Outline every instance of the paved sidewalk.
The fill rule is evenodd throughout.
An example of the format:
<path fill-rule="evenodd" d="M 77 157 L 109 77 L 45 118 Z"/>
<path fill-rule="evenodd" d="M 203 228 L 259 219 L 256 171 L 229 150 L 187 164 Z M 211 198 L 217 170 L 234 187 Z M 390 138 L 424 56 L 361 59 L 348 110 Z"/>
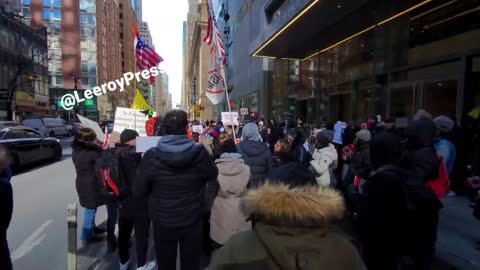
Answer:
<path fill-rule="evenodd" d="M 437 262 L 433 270 L 453 269 L 464 270 L 480 270 L 480 252 L 474 248 L 475 241 L 480 241 L 480 221 L 475 219 L 472 214 L 473 209 L 469 207 L 469 202 L 467 198 L 459 196 L 460 197 L 448 197 L 443 200 L 444 207 L 441 211 L 440 216 L 440 220 L 438 228 L 438 235 L 436 255 L 437 255 Z"/>

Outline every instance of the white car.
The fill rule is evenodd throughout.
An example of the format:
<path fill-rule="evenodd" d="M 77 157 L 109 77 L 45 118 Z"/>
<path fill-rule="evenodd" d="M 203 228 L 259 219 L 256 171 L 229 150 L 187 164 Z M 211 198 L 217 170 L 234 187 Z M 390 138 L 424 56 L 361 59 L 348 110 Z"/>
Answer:
<path fill-rule="evenodd" d="M 38 118 L 36 119 L 27 119 L 23 121 L 23 126 L 29 127 L 38 131 L 45 136 L 55 137 L 56 136 L 71 136 L 73 133 L 71 129 L 64 125 L 64 120 L 60 118 Z"/>

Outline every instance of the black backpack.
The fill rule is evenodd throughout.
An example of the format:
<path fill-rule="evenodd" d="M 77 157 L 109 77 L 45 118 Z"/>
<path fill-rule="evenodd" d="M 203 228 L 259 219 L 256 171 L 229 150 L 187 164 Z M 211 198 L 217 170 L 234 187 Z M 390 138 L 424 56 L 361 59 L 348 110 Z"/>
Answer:
<path fill-rule="evenodd" d="M 119 151 L 115 149 L 109 148 L 101 152 L 101 157 L 97 163 L 96 170 L 98 177 L 99 181 L 99 185 L 100 195 L 108 201 L 120 203 L 124 200 L 125 196 L 125 184 L 121 177 L 119 170 Z"/>

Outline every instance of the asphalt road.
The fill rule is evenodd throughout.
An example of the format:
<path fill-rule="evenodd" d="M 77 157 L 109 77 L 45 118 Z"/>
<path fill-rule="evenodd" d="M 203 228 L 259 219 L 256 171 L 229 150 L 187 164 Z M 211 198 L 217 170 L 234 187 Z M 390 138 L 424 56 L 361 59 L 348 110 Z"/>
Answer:
<path fill-rule="evenodd" d="M 42 269 L 57 270 L 65 270 L 67 263 L 67 207 L 69 203 L 78 202 L 75 187 L 75 173 L 71 157 L 71 146 L 72 138 L 61 138 L 63 151 L 63 160 L 55 163 L 38 164 L 14 176 L 12 180 L 14 195 L 14 207 L 13 218 L 8 233 L 8 237 L 12 260 L 16 270 Z M 97 224 L 103 222 L 106 218 L 106 210 L 100 207 L 97 218 Z M 79 206 L 78 221 L 83 221 L 83 213 Z M 78 226 L 80 233 L 81 222 Z"/>

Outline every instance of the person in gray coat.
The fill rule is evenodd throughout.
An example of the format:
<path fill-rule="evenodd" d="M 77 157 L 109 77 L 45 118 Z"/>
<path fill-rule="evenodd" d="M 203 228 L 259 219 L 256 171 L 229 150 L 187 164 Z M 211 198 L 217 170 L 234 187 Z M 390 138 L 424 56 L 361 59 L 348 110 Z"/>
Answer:
<path fill-rule="evenodd" d="M 249 123 L 245 125 L 242 131 L 242 135 L 241 142 L 237 146 L 238 153 L 241 154 L 246 164 L 250 167 L 251 175 L 249 186 L 257 186 L 265 181 L 270 170 L 272 166 L 272 155 L 269 147 L 263 141 L 260 134 L 258 126 L 254 123 Z"/>

